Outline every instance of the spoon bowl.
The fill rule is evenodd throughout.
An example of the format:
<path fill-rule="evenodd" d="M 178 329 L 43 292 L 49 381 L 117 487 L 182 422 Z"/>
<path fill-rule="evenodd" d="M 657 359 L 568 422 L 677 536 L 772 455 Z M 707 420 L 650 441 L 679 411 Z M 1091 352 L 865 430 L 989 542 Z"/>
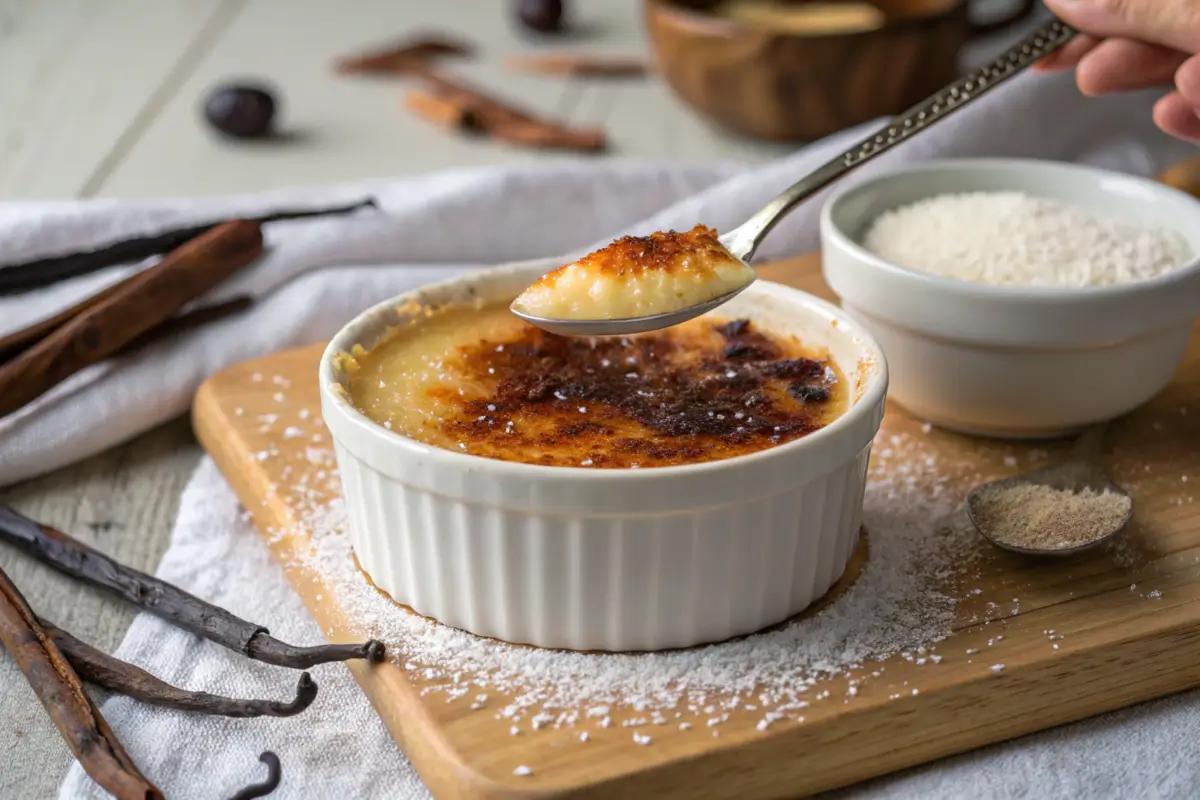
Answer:
<path fill-rule="evenodd" d="M 1070 456 L 1060 464 L 980 485 L 970 491 L 966 500 L 968 516 L 978 532 L 996 547 L 1023 555 L 1059 557 L 1074 555 L 1099 547 L 1124 529 L 1132 515 L 1133 502 L 1127 491 L 1112 481 L 1098 462 L 1104 434 L 1108 425 L 1098 425 L 1088 429 L 1078 438 Z M 1121 520 L 1090 540 L 1070 547 L 1048 548 L 1028 547 L 1007 542 L 997 536 L 982 513 L 983 498 L 987 493 L 1025 485 L 1042 486 L 1077 494 L 1088 490 L 1096 494 L 1110 493 L 1129 499 L 1129 510 Z"/>
<path fill-rule="evenodd" d="M 567 336 L 606 336 L 638 334 L 675 326 L 709 312 L 731 300 L 751 285 L 752 282 L 705 302 L 689 306 L 676 311 L 634 318 L 577 320 L 571 319 L 551 319 L 534 316 L 510 305 L 510 311 L 525 322 L 552 333 Z"/>
<path fill-rule="evenodd" d="M 720 237 L 721 245 L 734 257 L 748 263 L 767 234 L 800 203 L 872 159 L 923 131 L 1027 68 L 1073 39 L 1077 31 L 1055 18 L 986 65 L 969 73 L 928 98 L 789 187 L 739 227 Z M 733 291 L 713 299 L 669 312 L 626 319 L 551 319 L 532 316 L 513 309 L 515 314 L 531 324 L 557 334 L 569 336 L 622 335 L 641 333 L 673 326 L 712 310 L 738 293 Z"/>

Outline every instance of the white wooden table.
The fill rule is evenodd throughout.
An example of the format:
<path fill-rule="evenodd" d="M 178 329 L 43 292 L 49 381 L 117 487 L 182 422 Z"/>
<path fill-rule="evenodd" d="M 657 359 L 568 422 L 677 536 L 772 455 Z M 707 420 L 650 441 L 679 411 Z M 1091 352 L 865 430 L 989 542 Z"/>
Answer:
<path fill-rule="evenodd" d="M 204 194 L 262 190 L 287 185 L 417 173 L 449 167 L 566 157 L 451 136 L 406 113 L 400 106 L 403 81 L 338 77 L 331 68 L 332 59 L 416 30 L 454 31 L 480 45 L 479 57 L 451 68 L 534 109 L 559 114 L 579 124 L 604 124 L 613 144 L 611 157 L 762 160 L 783 152 L 787 146 L 747 142 L 715 130 L 679 103 L 659 80 L 569 82 L 563 78 L 523 75 L 501 69 L 504 56 L 524 50 L 575 47 L 620 54 L 645 54 L 639 0 L 580 0 L 573 4 L 581 34 L 578 39 L 530 41 L 510 23 L 508 0 L 161 0 L 0 0 L 0 199 Z M 281 100 L 281 124 L 290 135 L 284 142 L 241 144 L 218 141 L 202 122 L 198 108 L 210 86 L 235 78 L 260 79 L 276 87 Z"/>
<path fill-rule="evenodd" d="M 510 25 L 508 0 L 0 0 L 0 200 L 187 195 L 256 191 L 291 185 L 424 172 L 451 167 L 570 157 L 518 149 L 449 135 L 407 114 L 400 105 L 403 82 L 338 77 L 330 69 L 334 58 L 415 30 L 453 30 L 480 45 L 480 58 L 453 69 L 526 105 L 583 124 L 604 124 L 612 141 L 611 157 L 757 161 L 774 157 L 787 148 L 738 140 L 714 130 L 675 100 L 658 80 L 570 84 L 564 79 L 511 74 L 499 68 L 505 55 L 533 47 Z M 87 462 L 0 493 L 0 500 L 71 532 L 134 566 L 153 571 L 166 546 L 181 490 L 201 454 L 185 420 L 179 420 Z M 53 797 L 71 756 L 11 660 L 0 654 L 0 799 Z M 133 615 L 129 609 L 0 547 L 0 562 L 40 612 L 100 648 L 115 650 Z M 286 141 L 238 145 L 216 139 L 199 118 L 199 105 L 210 86 L 236 78 L 263 80 L 277 88 Z M 639 0 L 575 0 L 585 38 L 541 44 L 545 48 L 572 46 L 619 54 L 644 54 Z"/>

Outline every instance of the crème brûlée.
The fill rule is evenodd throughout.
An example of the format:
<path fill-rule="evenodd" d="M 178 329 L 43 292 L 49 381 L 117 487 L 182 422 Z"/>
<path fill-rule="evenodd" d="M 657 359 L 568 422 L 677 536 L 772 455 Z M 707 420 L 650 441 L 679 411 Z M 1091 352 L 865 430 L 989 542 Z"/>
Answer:
<path fill-rule="evenodd" d="M 720 460 L 771 448 L 821 429 L 846 410 L 851 398 L 843 375 L 826 354 L 806 347 L 794 336 L 774 335 L 745 320 L 698 318 L 672 328 L 631 337 L 562 337 L 538 329 L 513 316 L 504 304 L 442 309 L 390 331 L 378 345 L 337 356 L 350 403 L 371 420 L 396 433 L 438 448 L 495 459 L 541 465 L 592 468 L 660 467 Z"/>
<path fill-rule="evenodd" d="M 623 237 L 604 248 L 547 274 L 524 291 L 512 304 L 514 310 L 533 317 L 558 320 L 616 320 L 637 318 L 668 313 L 709 301 L 744 288 L 755 280 L 755 271 L 723 247 L 714 230 L 701 225 L 687 232 L 659 232 L 646 237 Z"/>

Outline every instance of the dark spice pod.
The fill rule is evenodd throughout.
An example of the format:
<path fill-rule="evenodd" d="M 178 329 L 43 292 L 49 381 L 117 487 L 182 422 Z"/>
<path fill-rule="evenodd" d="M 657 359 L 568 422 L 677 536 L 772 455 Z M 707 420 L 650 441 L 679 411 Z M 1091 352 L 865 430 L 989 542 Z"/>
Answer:
<path fill-rule="evenodd" d="M 564 0 L 517 0 L 516 16 L 525 28 L 538 33 L 548 34 L 560 32 L 564 26 Z"/>
<path fill-rule="evenodd" d="M 216 87 L 206 98 L 203 110 L 205 119 L 215 129 L 226 136 L 238 139 L 264 138 L 271 134 L 277 105 L 274 94 L 263 85 L 228 85 Z"/>
<path fill-rule="evenodd" d="M 281 763 L 277 755 L 270 751 L 265 751 L 260 756 L 259 760 L 267 766 L 268 776 L 266 780 L 260 783 L 250 785 L 243 789 L 233 796 L 230 800 L 251 800 L 269 795 L 277 789 L 281 781 Z"/>
<path fill-rule="evenodd" d="M 216 221 L 123 240 L 90 250 L 73 252 L 40 258 L 30 261 L 0 266 L 0 295 L 27 292 L 65 280 L 123 263 L 132 263 L 173 250 L 223 223 Z M 262 224 L 281 221 L 348 214 L 366 208 L 379 208 L 377 203 L 372 197 L 349 204 L 325 208 L 283 210 L 248 219 Z"/>
<path fill-rule="evenodd" d="M 5 541 L 60 572 L 115 593 L 137 606 L 181 628 L 261 662 L 294 669 L 307 669 L 318 664 L 356 659 L 381 662 L 385 654 L 384 644 L 375 640 L 360 644 L 328 644 L 306 647 L 293 646 L 272 637 L 264 626 L 249 622 L 157 578 L 125 566 L 62 532 L 29 519 L 7 506 L 0 506 L 0 541 Z"/>
<path fill-rule="evenodd" d="M 265 716 L 288 717 L 298 714 L 310 707 L 317 695 L 318 687 L 308 672 L 302 673 L 297 684 L 295 698 L 289 702 L 237 699 L 181 689 L 165 682 L 141 668 L 118 659 L 85 643 L 45 620 L 38 621 L 84 681 L 149 704 L 207 715 L 246 718 Z"/>
<path fill-rule="evenodd" d="M 96 783 L 118 798 L 142 798 L 146 800 L 161 800 L 163 794 L 142 775 L 85 690 L 77 673 L 41 624 L 21 593 L 4 572 L 0 569 L 0 643 L 13 657 L 82 768 Z"/>

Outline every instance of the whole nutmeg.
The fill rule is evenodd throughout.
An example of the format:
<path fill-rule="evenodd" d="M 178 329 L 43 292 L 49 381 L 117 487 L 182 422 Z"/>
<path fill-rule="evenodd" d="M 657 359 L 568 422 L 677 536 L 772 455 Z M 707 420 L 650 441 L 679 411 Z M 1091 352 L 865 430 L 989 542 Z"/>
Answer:
<path fill-rule="evenodd" d="M 276 101 L 271 91 L 264 86 L 249 84 L 231 84 L 217 87 L 209 93 L 204 103 L 204 117 L 211 126 L 221 133 L 232 138 L 242 139 L 261 138 L 271 134 L 276 108 Z"/>
<path fill-rule="evenodd" d="M 525 27 L 540 33 L 553 33 L 558 32 L 563 28 L 564 14 L 564 3 L 560 0 L 517 0 L 517 17 Z"/>

